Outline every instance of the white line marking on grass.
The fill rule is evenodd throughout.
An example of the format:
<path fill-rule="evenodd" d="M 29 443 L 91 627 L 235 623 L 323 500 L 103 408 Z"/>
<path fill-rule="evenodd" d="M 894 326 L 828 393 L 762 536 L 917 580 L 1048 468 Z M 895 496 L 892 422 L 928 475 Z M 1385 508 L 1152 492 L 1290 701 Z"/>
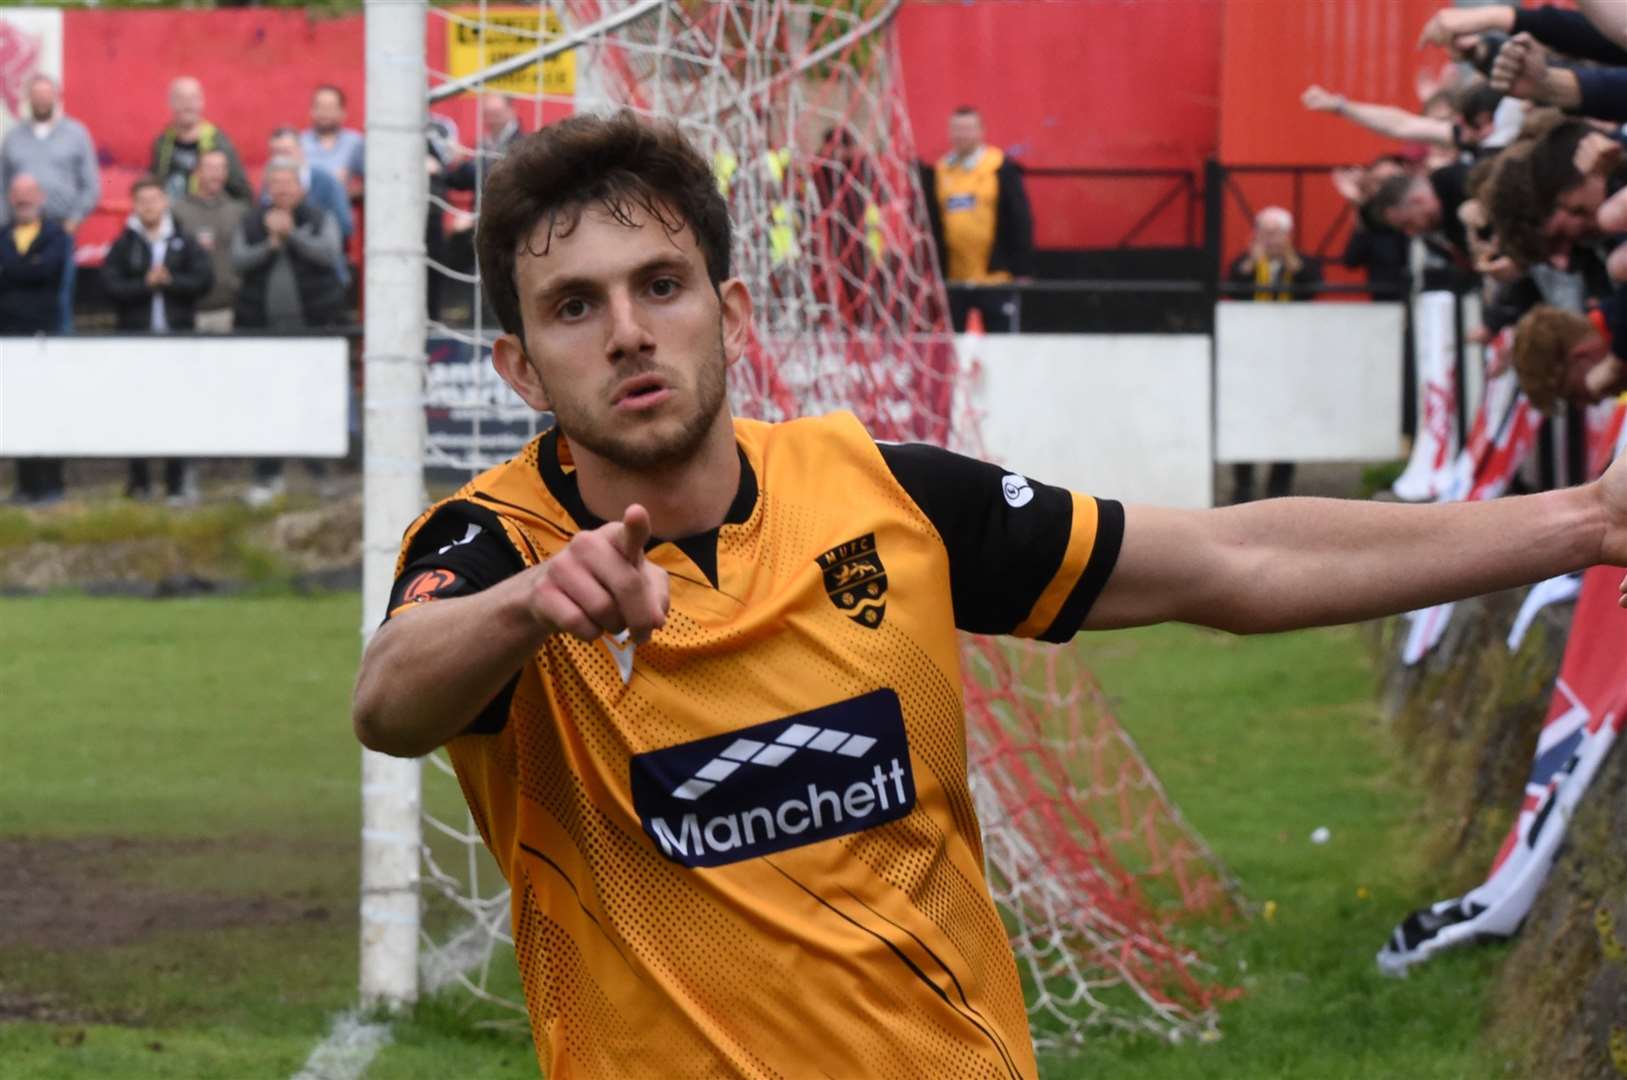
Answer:
<path fill-rule="evenodd" d="M 391 1040 L 391 1029 L 388 1023 L 363 1021 L 354 1010 L 335 1017 L 330 1035 L 311 1052 L 302 1070 L 295 1074 L 292 1080 L 360 1080 L 378 1051 Z"/>

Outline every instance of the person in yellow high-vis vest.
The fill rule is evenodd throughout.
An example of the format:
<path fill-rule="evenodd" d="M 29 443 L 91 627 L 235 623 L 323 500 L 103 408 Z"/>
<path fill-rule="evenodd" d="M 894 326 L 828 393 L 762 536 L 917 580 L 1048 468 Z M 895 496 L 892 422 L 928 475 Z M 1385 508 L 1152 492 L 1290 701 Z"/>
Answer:
<path fill-rule="evenodd" d="M 969 311 L 974 307 L 982 313 L 985 329 L 997 332 L 1011 329 L 1011 294 L 985 288 L 1029 276 L 1033 244 L 1032 217 L 1019 165 L 998 148 L 985 145 L 982 120 L 973 106 L 961 106 L 951 116 L 949 126 L 951 149 L 924 178 L 928 187 L 928 204 L 949 294 L 952 321 L 956 330 L 964 330 Z"/>

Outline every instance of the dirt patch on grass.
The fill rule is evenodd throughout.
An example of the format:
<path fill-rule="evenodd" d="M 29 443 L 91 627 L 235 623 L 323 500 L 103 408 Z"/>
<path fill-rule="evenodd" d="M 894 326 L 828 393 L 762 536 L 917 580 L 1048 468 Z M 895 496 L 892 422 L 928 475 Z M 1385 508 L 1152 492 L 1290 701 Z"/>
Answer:
<path fill-rule="evenodd" d="M 208 852 L 227 860 L 273 843 L 262 840 L 159 841 L 118 838 L 55 840 L 0 838 L 0 912 L 0 948 L 27 947 L 51 951 L 88 950 L 131 944 L 171 932 L 191 933 L 235 927 L 326 921 L 337 916 L 329 908 L 292 896 L 227 894 L 186 889 L 184 881 L 167 888 L 128 879 L 129 870 L 145 860 Z M 52 1005 L 40 999 L 8 998 L 0 984 L 0 1018 Z"/>

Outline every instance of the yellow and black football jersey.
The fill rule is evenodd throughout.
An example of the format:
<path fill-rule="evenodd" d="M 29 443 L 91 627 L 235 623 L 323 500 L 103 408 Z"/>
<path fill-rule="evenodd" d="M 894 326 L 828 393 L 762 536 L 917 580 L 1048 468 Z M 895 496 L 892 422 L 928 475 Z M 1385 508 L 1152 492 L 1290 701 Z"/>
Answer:
<path fill-rule="evenodd" d="M 646 556 L 670 572 L 671 613 L 646 645 L 554 635 L 448 750 L 481 832 L 513 888 L 513 932 L 538 1054 L 550 1079 L 718 1077 L 1031 1078 L 1037 1074 L 1019 979 L 1005 930 L 984 882 L 980 832 L 968 787 L 957 629 L 1065 640 L 1077 630 L 1112 570 L 1123 534 L 1123 509 L 926 445 L 877 445 L 850 414 L 776 424 L 736 420 L 742 482 L 722 526 L 701 536 L 650 543 Z M 481 590 L 560 551 L 578 531 L 602 525 L 583 505 L 565 441 L 553 430 L 423 515 L 405 536 L 391 618 L 411 618 L 413 604 Z"/>

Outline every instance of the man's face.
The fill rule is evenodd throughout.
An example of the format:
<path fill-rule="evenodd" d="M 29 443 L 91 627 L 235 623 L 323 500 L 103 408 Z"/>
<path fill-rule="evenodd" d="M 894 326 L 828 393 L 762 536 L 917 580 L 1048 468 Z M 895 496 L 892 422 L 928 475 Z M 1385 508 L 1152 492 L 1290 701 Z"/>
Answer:
<path fill-rule="evenodd" d="M 1599 335 L 1595 334 L 1586 338 L 1571 349 L 1566 359 L 1566 369 L 1562 392 L 1565 399 L 1578 404 L 1589 404 L 1601 399 L 1601 395 L 1596 394 L 1588 385 L 1588 374 L 1597 366 L 1605 361 L 1610 351 L 1608 343 Z"/>
<path fill-rule="evenodd" d="M 224 190 L 228 176 L 229 168 L 225 154 L 218 152 L 212 152 L 202 155 L 196 170 L 196 193 L 206 198 L 214 198 Z"/>
<path fill-rule="evenodd" d="M 1473 117 L 1463 117 L 1461 127 L 1464 140 L 1468 145 L 1477 146 L 1495 131 L 1495 114 L 1491 112 L 1483 112 Z"/>
<path fill-rule="evenodd" d="M 966 155 L 976 150 L 983 143 L 983 130 L 980 117 L 974 113 L 952 115 L 949 122 L 949 138 L 953 152 L 957 155 Z"/>
<path fill-rule="evenodd" d="M 290 170 L 278 168 L 271 171 L 266 175 L 265 182 L 266 192 L 273 207 L 291 212 L 303 200 L 303 191 L 297 173 Z"/>
<path fill-rule="evenodd" d="M 345 109 L 338 96 L 331 90 L 320 90 L 313 96 L 310 113 L 310 118 L 314 129 L 320 133 L 329 134 L 341 128 L 346 117 Z"/>
<path fill-rule="evenodd" d="M 506 100 L 499 96 L 492 95 L 484 98 L 481 103 L 482 124 L 488 138 L 494 138 L 500 135 L 512 117 L 512 111 Z"/>
<path fill-rule="evenodd" d="M 49 120 L 54 114 L 57 103 L 57 91 L 54 82 L 48 79 L 36 78 L 29 85 L 29 100 L 30 110 L 34 120 L 41 122 Z"/>
<path fill-rule="evenodd" d="M 1256 229 L 1257 243 L 1269 258 L 1278 259 L 1285 258 L 1292 249 L 1292 239 L 1291 228 L 1276 220 L 1267 220 L 1257 224 Z"/>
<path fill-rule="evenodd" d="M 8 195 L 14 221 L 20 224 L 33 224 L 40 220 L 44 200 L 42 192 L 37 182 L 25 175 L 17 178 L 11 186 Z"/>
<path fill-rule="evenodd" d="M 200 84 L 196 80 L 184 79 L 176 82 L 171 88 L 169 102 L 174 126 L 179 129 L 189 128 L 201 120 L 204 106 L 204 95 Z"/>
<path fill-rule="evenodd" d="M 515 277 L 524 324 L 524 348 L 561 430 L 571 443 L 624 470 L 647 472 L 683 464 L 693 458 L 718 423 L 727 423 L 725 371 L 739 353 L 724 342 L 735 339 L 740 305 L 723 305 L 708 278 L 704 257 L 689 227 L 674 235 L 641 209 L 631 210 L 636 229 L 618 223 L 600 207 L 591 206 L 568 236 L 550 235 L 546 216 L 518 256 Z M 745 289 L 736 281 L 724 283 L 724 291 Z"/>
<path fill-rule="evenodd" d="M 1428 182 L 1421 179 L 1414 182 L 1401 202 L 1386 214 L 1386 219 L 1391 226 L 1409 236 L 1416 236 L 1431 232 L 1438 228 L 1441 222 L 1441 206 Z"/>
<path fill-rule="evenodd" d="M 167 209 L 167 198 L 163 189 L 154 185 L 142 188 L 134 194 L 132 202 L 135 214 L 142 225 L 148 229 L 154 229 L 158 227 Z"/>
<path fill-rule="evenodd" d="M 1551 214 L 1544 224 L 1544 234 L 1547 239 L 1563 243 L 1577 241 L 1595 231 L 1597 213 L 1607 194 L 1605 178 L 1590 174 L 1579 184 L 1560 195 Z"/>
<path fill-rule="evenodd" d="M 268 150 L 271 158 L 287 158 L 298 163 L 303 163 L 303 154 L 299 139 L 294 135 L 289 134 L 272 137 L 268 142 Z"/>

